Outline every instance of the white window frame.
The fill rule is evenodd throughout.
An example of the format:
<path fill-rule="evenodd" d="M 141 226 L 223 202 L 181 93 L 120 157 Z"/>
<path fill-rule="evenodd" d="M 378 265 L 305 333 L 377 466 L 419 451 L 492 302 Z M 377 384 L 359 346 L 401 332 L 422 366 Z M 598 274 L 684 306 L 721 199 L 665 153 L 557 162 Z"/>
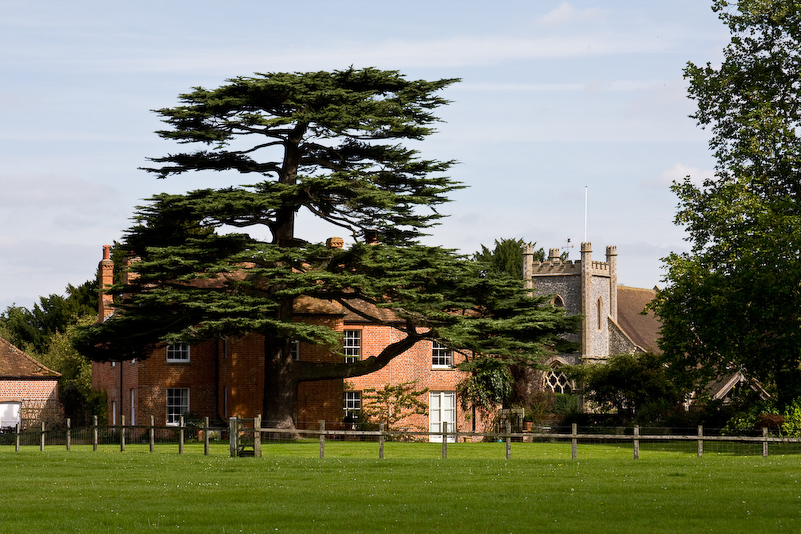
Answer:
<path fill-rule="evenodd" d="M 180 421 L 180 417 L 185 413 L 190 411 L 190 388 L 167 388 L 166 395 L 166 425 L 171 426 L 177 426 Z M 176 398 L 178 401 L 176 404 Z"/>
<path fill-rule="evenodd" d="M 360 417 L 362 405 L 362 392 L 360 391 L 347 390 L 343 392 L 343 411 L 346 418 L 349 413 L 355 415 L 355 419 L 358 421 Z"/>
<path fill-rule="evenodd" d="M 296 339 L 292 339 L 290 342 L 290 350 L 292 357 L 294 361 L 300 361 L 300 342 Z"/>
<path fill-rule="evenodd" d="M 554 393 L 569 394 L 573 394 L 573 384 L 559 366 L 555 366 L 545 372 L 544 379 L 544 388 Z"/>
<path fill-rule="evenodd" d="M 445 345 L 437 341 L 433 341 L 432 346 L 432 369 L 453 369 L 453 350 Z"/>
<path fill-rule="evenodd" d="M 136 424 L 135 416 L 136 418 L 136 392 L 135 388 L 130 388 L 130 408 L 131 416 L 130 425 L 133 426 Z"/>
<path fill-rule="evenodd" d="M 456 442 L 456 435 L 449 432 L 456 432 L 456 391 L 429 391 L 429 432 L 436 433 L 442 432 L 442 422 L 448 422 L 448 433 L 447 442 Z M 429 442 L 442 442 L 442 434 L 433 434 L 429 436 Z"/>
<path fill-rule="evenodd" d="M 362 330 L 358 329 L 348 329 L 343 331 L 344 338 L 343 341 L 343 352 L 345 355 L 344 361 L 347 363 L 355 362 L 361 360 L 362 354 Z"/>
<path fill-rule="evenodd" d="M 177 344 L 168 344 L 166 348 L 166 361 L 169 363 L 190 363 L 190 344 L 180 343 Z"/>

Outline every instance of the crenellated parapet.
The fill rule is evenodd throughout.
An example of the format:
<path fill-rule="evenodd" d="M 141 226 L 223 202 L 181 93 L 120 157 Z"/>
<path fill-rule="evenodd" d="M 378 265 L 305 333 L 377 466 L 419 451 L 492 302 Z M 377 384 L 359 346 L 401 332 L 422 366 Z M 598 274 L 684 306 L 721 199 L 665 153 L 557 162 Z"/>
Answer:
<path fill-rule="evenodd" d="M 556 275 L 560 274 L 565 275 L 576 275 L 581 273 L 581 262 L 569 260 L 563 261 L 556 259 L 543 262 L 533 262 L 531 276 Z"/>
<path fill-rule="evenodd" d="M 556 260 L 550 259 L 544 262 L 532 262 L 531 276 L 564 275 L 579 275 L 582 271 L 582 264 L 581 260 L 569 260 L 563 261 L 557 258 Z M 611 276 L 611 268 L 609 262 L 597 261 L 590 261 L 590 275 L 597 276 L 607 277 Z"/>
<path fill-rule="evenodd" d="M 610 337 L 608 322 L 617 320 L 617 251 L 615 246 L 606 247 L 606 261 L 594 261 L 592 255 L 592 243 L 583 241 L 580 248 L 581 259 L 577 261 L 562 260 L 559 248 L 550 249 L 547 261 L 535 262 L 533 246 L 525 245 L 523 251 L 523 275 L 526 286 L 533 294 L 551 296 L 552 304 L 564 307 L 567 313 L 582 314 L 582 323 L 580 332 L 581 358 L 600 359 L 608 357 Z"/>

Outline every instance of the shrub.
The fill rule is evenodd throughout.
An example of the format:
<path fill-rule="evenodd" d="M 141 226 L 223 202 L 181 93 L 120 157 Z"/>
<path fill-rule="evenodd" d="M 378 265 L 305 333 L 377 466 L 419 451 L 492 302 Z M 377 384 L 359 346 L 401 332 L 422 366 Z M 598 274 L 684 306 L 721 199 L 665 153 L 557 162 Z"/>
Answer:
<path fill-rule="evenodd" d="M 787 409 L 784 415 L 784 419 L 781 430 L 784 435 L 791 437 L 801 437 L 801 398 L 794 401 Z"/>

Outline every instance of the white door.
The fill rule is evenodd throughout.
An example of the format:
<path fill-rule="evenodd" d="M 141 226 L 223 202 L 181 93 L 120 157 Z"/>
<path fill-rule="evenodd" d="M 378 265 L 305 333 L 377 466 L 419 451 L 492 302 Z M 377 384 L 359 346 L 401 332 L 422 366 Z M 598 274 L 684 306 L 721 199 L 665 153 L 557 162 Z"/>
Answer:
<path fill-rule="evenodd" d="M 442 422 L 447 423 L 447 430 L 450 432 L 456 430 L 456 393 L 451 391 L 440 391 L 436 392 L 430 392 L 429 401 L 429 432 L 442 432 Z M 430 435 L 430 441 L 435 442 L 442 442 L 442 435 Z M 456 442 L 456 436 L 452 434 L 448 436 L 448 442 Z"/>

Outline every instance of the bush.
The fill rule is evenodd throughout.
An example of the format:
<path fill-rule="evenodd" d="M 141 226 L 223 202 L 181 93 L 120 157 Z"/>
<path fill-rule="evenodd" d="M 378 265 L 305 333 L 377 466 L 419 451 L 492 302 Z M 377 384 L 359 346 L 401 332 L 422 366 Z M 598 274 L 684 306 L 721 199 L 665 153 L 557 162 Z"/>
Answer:
<path fill-rule="evenodd" d="M 781 432 L 788 437 L 801 437 L 801 398 L 795 400 L 786 410 L 783 423 L 781 427 Z"/>

